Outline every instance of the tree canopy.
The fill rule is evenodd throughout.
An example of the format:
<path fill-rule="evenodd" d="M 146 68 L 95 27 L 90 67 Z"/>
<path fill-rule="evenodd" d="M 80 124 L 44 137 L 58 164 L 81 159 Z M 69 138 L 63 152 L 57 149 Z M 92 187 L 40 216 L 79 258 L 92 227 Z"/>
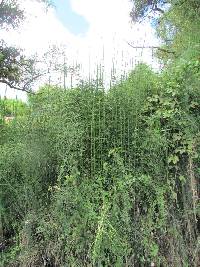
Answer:
<path fill-rule="evenodd" d="M 31 92 L 32 90 L 31 86 L 36 79 L 42 75 L 36 68 L 35 63 L 36 62 L 35 58 L 28 58 L 23 55 L 23 51 L 21 49 L 9 46 L 4 40 L 0 40 L 0 82 L 5 84 L 11 88 L 28 92 Z M 20 23 L 22 23 L 26 16 L 18 1 L 16 0 L 0 0 L 0 29 L 4 29 L 9 30 L 10 28 L 14 28 L 18 27 Z M 50 5 L 50 2 L 45 0 L 35 0 L 39 2 L 44 2 L 45 4 Z"/>
<path fill-rule="evenodd" d="M 200 33 L 199 29 L 200 19 L 200 4 L 199 0 L 151 0 L 134 0 L 133 3 L 133 7 L 131 15 L 133 21 L 143 20 L 147 18 L 151 21 L 156 29 L 158 37 L 161 39 L 162 43 L 161 48 L 157 51 L 157 55 L 165 62 L 172 59 L 179 58 L 181 54 L 185 53 L 195 53 L 198 58 L 197 54 L 199 50 L 198 46 Z M 193 44 L 195 47 L 194 49 Z"/>

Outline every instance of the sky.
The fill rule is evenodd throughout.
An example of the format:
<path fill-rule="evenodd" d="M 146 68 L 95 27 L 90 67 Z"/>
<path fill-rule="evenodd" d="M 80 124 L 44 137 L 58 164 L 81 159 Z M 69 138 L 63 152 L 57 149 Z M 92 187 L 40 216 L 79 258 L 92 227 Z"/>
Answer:
<path fill-rule="evenodd" d="M 53 45 L 60 47 L 64 50 L 66 66 L 74 66 L 78 64 L 80 68 L 79 73 L 83 79 L 87 79 L 89 75 L 95 75 L 97 68 L 96 66 L 101 64 L 104 74 L 105 80 L 108 84 L 111 77 L 111 70 L 114 64 L 115 71 L 119 76 L 123 74 L 126 69 L 126 73 L 131 70 L 137 62 L 141 61 L 156 65 L 157 64 L 152 57 L 152 53 L 151 49 L 134 49 L 126 43 L 128 42 L 138 46 L 155 46 L 159 43 L 155 36 L 154 30 L 148 21 L 138 24 L 131 23 L 129 14 L 132 6 L 129 0 L 54 0 L 55 7 L 47 10 L 45 6 L 33 0 L 21 0 L 21 5 L 25 10 L 27 15 L 27 19 L 20 28 L 16 31 L 5 32 L 1 31 L 1 35 L 9 44 L 24 48 L 24 53 L 30 55 L 36 53 L 41 57 Z M 11 90 L 7 90 L 6 94 L 10 97 L 18 96 L 25 99 L 25 94 Z M 51 83 L 60 81 L 62 85 L 62 74 L 51 73 Z M 73 80 L 74 86 L 78 78 L 75 74 L 68 75 L 70 81 Z M 64 59 L 64 56 L 59 56 L 55 59 L 62 64 Z M 4 94 L 5 88 L 0 85 L 0 94 Z M 35 85 L 35 89 L 44 82 L 44 80 Z"/>
<path fill-rule="evenodd" d="M 72 9 L 72 5 L 70 0 L 54 0 L 55 9 L 55 13 L 58 20 L 62 22 L 63 26 L 67 28 L 72 34 L 77 35 L 79 34 L 82 35 L 86 34 L 89 28 L 89 23 L 84 16 L 82 16 L 78 14 Z"/>

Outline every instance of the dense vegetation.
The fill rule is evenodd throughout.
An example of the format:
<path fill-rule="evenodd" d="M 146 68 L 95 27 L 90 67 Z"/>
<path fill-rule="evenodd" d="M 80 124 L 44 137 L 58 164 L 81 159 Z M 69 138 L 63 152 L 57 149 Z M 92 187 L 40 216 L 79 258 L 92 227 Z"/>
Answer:
<path fill-rule="evenodd" d="M 0 203 L 0 245 L 2 266 L 63 266 L 117 266 L 147 266 L 198 267 L 200 259 L 199 252 L 200 210 L 199 201 L 200 153 L 200 74 L 199 17 L 189 16 L 200 11 L 195 7 L 187 10 L 172 6 L 161 20 L 159 33 L 166 37 L 169 20 L 176 30 L 171 37 L 173 39 L 166 49 L 173 49 L 174 53 L 157 54 L 166 65 L 162 72 L 156 73 L 143 63 L 136 66 L 127 79 L 119 82 L 108 91 L 104 89 L 100 79 L 93 83 L 84 83 L 76 88 L 66 90 L 49 86 L 42 87 L 35 95 L 30 95 L 27 104 L 2 99 L 0 103 L 1 114 L 0 127 L 0 182 L 1 186 Z M 13 120 L 6 122 L 5 116 L 14 116 Z"/>

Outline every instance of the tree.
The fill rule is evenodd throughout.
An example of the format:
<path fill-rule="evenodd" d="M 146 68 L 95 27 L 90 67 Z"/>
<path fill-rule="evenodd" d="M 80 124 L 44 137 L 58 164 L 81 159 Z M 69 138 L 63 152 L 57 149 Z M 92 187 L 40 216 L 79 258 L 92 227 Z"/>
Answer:
<path fill-rule="evenodd" d="M 162 14 L 164 13 L 163 6 L 167 4 L 171 0 L 133 0 L 131 1 L 135 3 L 134 4 L 131 12 L 131 16 L 134 21 L 136 21 L 140 19 L 142 19 L 146 16 L 153 13 L 158 12 Z"/>
<path fill-rule="evenodd" d="M 1 28 L 6 28 L 10 27 L 14 28 L 18 26 L 20 22 L 24 19 L 24 11 L 19 8 L 19 4 L 15 0 L 13 1 L 7 0 L 9 1 L 1 0 L 0 7 L 0 22 Z"/>
<path fill-rule="evenodd" d="M 136 0 L 132 0 L 133 4 L 132 10 L 130 14 L 133 21 L 137 21 L 144 20 L 147 16 L 152 21 L 155 28 L 156 28 L 158 37 L 162 40 L 162 45 L 157 51 L 157 56 L 166 62 L 170 60 L 170 62 L 176 58 L 179 58 L 180 55 L 186 53 L 193 53 L 192 50 L 197 54 L 198 49 L 196 48 L 193 49 L 193 45 L 196 46 L 198 42 L 198 37 L 200 34 L 199 30 L 200 28 L 200 0 Z"/>
<path fill-rule="evenodd" d="M 31 86 L 34 81 L 42 75 L 39 70 L 36 69 L 36 58 L 28 58 L 22 54 L 22 50 L 12 47 L 8 46 L 4 41 L 5 40 L 0 40 L 0 82 L 5 84 L 11 88 L 28 92 L 31 92 Z M 24 10 L 22 10 L 19 4 L 19 0 L 0 0 L 0 28 L 8 30 L 11 28 L 15 29 L 24 20 L 25 16 Z M 48 5 L 52 4 L 47 0 L 34 0 L 39 2 L 43 2 Z"/>
<path fill-rule="evenodd" d="M 0 0 L 0 27 L 2 28 L 6 28 L 8 29 L 10 27 L 14 28 L 18 27 L 25 17 L 24 10 L 22 10 L 19 4 L 19 1 L 17 0 Z M 48 6 L 47 7 L 52 5 L 52 2 L 49 0 L 34 0 L 38 2 L 44 3 Z"/>
<path fill-rule="evenodd" d="M 36 59 L 34 58 L 27 58 L 22 54 L 22 50 L 12 47 L 7 46 L 5 42 L 1 41 L 0 46 L 0 82 L 5 84 L 11 88 L 28 92 L 32 91 L 31 90 L 31 84 L 38 78 L 43 75 L 36 67 L 35 62 L 36 64 Z"/>

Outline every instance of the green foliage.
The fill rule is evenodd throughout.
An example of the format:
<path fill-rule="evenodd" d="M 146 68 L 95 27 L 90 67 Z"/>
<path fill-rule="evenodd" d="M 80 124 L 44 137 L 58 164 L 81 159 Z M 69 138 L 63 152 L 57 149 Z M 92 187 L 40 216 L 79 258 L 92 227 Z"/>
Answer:
<path fill-rule="evenodd" d="M 5 141 L 1 146 L 0 171 L 1 183 L 4 189 L 0 195 L 3 204 L 1 212 L 4 226 L 4 234 L 12 240 L 15 235 L 16 243 L 16 252 L 13 257 L 7 248 L 4 254 L 4 262 L 18 262 L 23 266 L 42 265 L 45 258 L 55 266 L 123 266 L 159 264 L 166 266 L 197 266 L 198 258 L 197 227 L 198 205 L 195 199 L 198 175 L 197 168 L 199 161 L 199 112 L 200 98 L 197 80 L 199 76 L 199 62 L 193 60 L 188 63 L 182 63 L 160 74 L 156 74 L 143 64 L 136 67 L 127 80 L 120 83 L 107 92 L 92 85 L 83 85 L 79 88 L 64 90 L 47 86 L 39 90 L 37 94 L 30 96 L 27 115 L 7 125 L 4 135 Z"/>
<path fill-rule="evenodd" d="M 30 92 L 32 88 L 31 89 L 32 84 L 37 78 L 41 76 L 40 71 L 36 67 L 36 62 L 35 58 L 27 58 L 23 53 L 21 49 L 7 45 L 3 39 L 0 39 L 0 82 L 5 84 L 11 88 L 28 92 Z M 9 30 L 10 28 L 14 28 L 18 27 L 20 23 L 22 23 L 25 17 L 25 12 L 20 5 L 20 1 L 16 0 L 0 0 L 0 29 L 4 29 Z M 46 0 L 36 0 L 40 2 L 43 2 L 48 5 L 51 5 L 50 1 Z"/>
<path fill-rule="evenodd" d="M 200 11 L 199 1 L 181 1 L 180 4 L 172 1 L 171 7 L 168 10 L 161 18 L 157 26 L 157 31 L 159 36 L 164 42 L 164 47 L 174 52 L 175 58 L 179 60 L 184 58 L 186 60 L 194 59 L 198 59 L 200 54 L 199 39 L 199 29 L 200 21 L 199 19 Z M 164 56 L 169 59 L 172 54 L 166 55 L 160 55 L 161 57 Z"/>
<path fill-rule="evenodd" d="M 4 266 L 88 266 L 167 266 L 176 267 L 186 266 L 197 267 L 199 263 L 199 225 L 200 211 L 199 207 L 200 149 L 200 93 L 199 89 L 200 75 L 200 67 L 198 38 L 194 35 L 199 31 L 198 0 L 188 1 L 170 1 L 171 6 L 160 22 L 160 36 L 173 38 L 166 48 L 172 49 L 177 53 L 172 57 L 166 56 L 166 66 L 161 73 L 154 73 L 146 64 L 138 64 L 127 79 L 118 83 L 106 92 L 99 81 L 84 83 L 76 88 L 64 90 L 56 87 L 45 86 L 34 95 L 29 96 L 27 106 L 19 101 L 1 100 L 1 104 L 0 182 L 1 186 L 0 203 L 0 238 L 2 250 L 1 257 Z M 140 1 L 140 6 L 162 4 L 162 1 Z M 5 115 L 14 115 L 16 119 L 4 124 Z M 190 33 L 190 27 L 196 31 Z"/>
<path fill-rule="evenodd" d="M 28 58 L 24 55 L 23 54 L 22 50 L 15 47 L 8 46 L 5 42 L 1 40 L 0 43 L 0 83 L 4 83 L 5 84 L 11 88 L 24 91 L 30 92 L 32 83 L 39 77 L 41 76 L 41 75 L 40 71 L 36 69 L 35 58 Z"/>
<path fill-rule="evenodd" d="M 1 117 L 12 116 L 17 116 L 17 117 L 26 115 L 27 111 L 28 113 L 28 108 L 26 104 L 20 100 L 4 99 L 0 99 L 0 111 Z"/>
<path fill-rule="evenodd" d="M 131 15 L 133 21 L 142 20 L 149 18 L 156 29 L 158 37 L 162 40 L 162 45 L 156 52 L 157 57 L 166 63 L 164 64 L 182 60 L 199 59 L 200 53 L 199 41 L 200 31 L 199 33 L 200 25 L 200 4 L 199 0 L 166 0 L 168 1 L 156 0 L 149 1 L 145 0 L 134 0 Z"/>

